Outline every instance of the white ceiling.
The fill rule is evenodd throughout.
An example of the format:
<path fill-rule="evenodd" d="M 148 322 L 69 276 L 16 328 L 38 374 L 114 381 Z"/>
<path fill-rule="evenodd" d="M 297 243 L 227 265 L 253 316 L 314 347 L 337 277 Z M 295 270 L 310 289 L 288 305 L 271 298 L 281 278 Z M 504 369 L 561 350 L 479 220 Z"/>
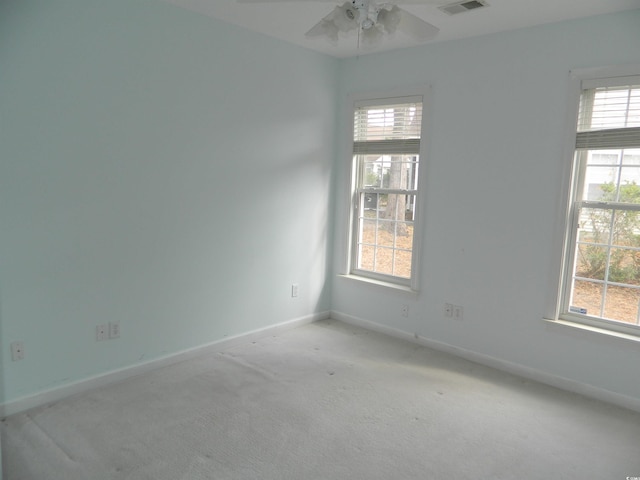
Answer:
<path fill-rule="evenodd" d="M 435 39 L 424 42 L 417 42 L 401 34 L 386 38 L 374 50 L 379 52 L 414 46 L 424 43 L 432 43 L 475 36 L 572 19 L 640 8 L 640 0 L 486 0 L 491 6 L 451 16 L 438 10 L 437 6 L 452 3 L 456 0 L 424 0 L 425 4 L 406 4 L 401 0 L 380 0 L 380 3 L 394 3 L 441 29 Z M 325 1 L 299 0 L 278 1 L 254 0 L 260 3 L 239 3 L 234 0 L 166 0 L 172 4 L 307 48 L 340 58 L 358 55 L 371 52 L 358 47 L 356 35 L 341 39 L 337 46 L 322 38 L 306 38 L 304 34 L 336 6 L 342 4 L 345 0 L 337 0 L 333 3 Z"/>

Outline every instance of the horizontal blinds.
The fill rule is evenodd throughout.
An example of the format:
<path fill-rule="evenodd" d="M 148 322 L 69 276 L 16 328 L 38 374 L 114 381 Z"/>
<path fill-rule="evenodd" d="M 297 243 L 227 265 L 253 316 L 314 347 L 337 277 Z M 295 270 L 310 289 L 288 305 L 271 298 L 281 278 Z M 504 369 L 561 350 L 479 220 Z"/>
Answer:
<path fill-rule="evenodd" d="M 621 86 L 607 86 L 583 90 L 581 98 L 578 120 L 576 143 L 576 148 L 585 149 L 640 148 L 640 78 L 636 77 L 632 79 L 637 83 Z"/>
<path fill-rule="evenodd" d="M 640 127 L 634 128 L 627 128 L 582 132 L 578 132 L 576 140 L 576 149 L 589 149 L 589 150 L 604 149 L 640 148 Z"/>
<path fill-rule="evenodd" d="M 422 103 L 418 102 L 366 106 L 357 107 L 354 114 L 354 142 L 367 142 L 389 140 L 399 140 L 420 139 L 421 133 Z"/>
<path fill-rule="evenodd" d="M 354 142 L 353 154 L 359 154 L 393 155 L 406 154 L 418 155 L 420 148 L 420 139 L 408 139 L 406 140 L 390 140 L 364 141 L 358 141 Z"/>

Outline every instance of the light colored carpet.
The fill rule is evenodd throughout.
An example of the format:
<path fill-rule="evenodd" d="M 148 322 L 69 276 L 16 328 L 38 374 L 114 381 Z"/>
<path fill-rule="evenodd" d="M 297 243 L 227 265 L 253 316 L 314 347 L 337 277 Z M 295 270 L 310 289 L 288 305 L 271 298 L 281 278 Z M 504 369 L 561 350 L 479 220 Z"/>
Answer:
<path fill-rule="evenodd" d="M 330 320 L 302 327 L 219 353 L 213 353 L 9 418 L 1 424 L 5 480 L 77 480 L 122 479 L 179 480 L 222 479 L 443 479 L 602 479 L 623 480 L 628 476 L 640 476 L 640 414 L 531 382 L 419 346 Z"/>

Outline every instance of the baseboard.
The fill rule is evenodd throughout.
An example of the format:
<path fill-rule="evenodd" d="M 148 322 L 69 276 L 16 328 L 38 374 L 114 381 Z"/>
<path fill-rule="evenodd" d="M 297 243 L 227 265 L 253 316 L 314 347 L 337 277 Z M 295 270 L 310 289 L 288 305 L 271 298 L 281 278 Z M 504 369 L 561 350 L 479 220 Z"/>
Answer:
<path fill-rule="evenodd" d="M 244 344 L 303 325 L 330 318 L 330 311 L 325 311 L 301 317 L 212 342 L 189 349 L 180 351 L 144 362 L 76 381 L 65 385 L 26 396 L 0 405 L 0 418 L 22 412 L 43 405 L 61 400 L 65 398 L 111 384 L 166 366 L 194 358 L 200 355 L 222 351 L 237 345 Z"/>
<path fill-rule="evenodd" d="M 621 407 L 640 412 L 640 399 L 596 387 L 518 364 L 437 341 L 411 333 L 340 312 L 332 311 L 331 318 L 342 322 L 401 339 L 416 343 L 429 348 L 458 356 L 467 360 L 557 388 Z"/>

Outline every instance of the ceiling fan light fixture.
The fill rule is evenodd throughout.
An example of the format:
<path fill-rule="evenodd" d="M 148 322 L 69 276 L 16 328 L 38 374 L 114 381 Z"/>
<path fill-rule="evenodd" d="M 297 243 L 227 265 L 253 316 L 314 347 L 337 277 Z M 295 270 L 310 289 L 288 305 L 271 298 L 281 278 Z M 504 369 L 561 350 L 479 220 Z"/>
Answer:
<path fill-rule="evenodd" d="M 363 29 L 360 34 L 360 38 L 364 46 L 368 47 L 372 47 L 378 45 L 382 40 L 384 36 L 384 33 L 380 27 L 375 25 L 367 29 Z"/>
<path fill-rule="evenodd" d="M 374 21 L 372 19 L 368 18 L 362 21 L 361 26 L 361 27 L 363 30 L 367 30 L 371 29 L 374 25 Z"/>
<path fill-rule="evenodd" d="M 345 4 L 336 8 L 335 13 L 332 17 L 332 21 L 340 32 L 346 33 L 350 31 L 355 30 L 358 26 L 357 20 L 358 12 L 354 10 L 350 2 L 346 2 Z"/>

